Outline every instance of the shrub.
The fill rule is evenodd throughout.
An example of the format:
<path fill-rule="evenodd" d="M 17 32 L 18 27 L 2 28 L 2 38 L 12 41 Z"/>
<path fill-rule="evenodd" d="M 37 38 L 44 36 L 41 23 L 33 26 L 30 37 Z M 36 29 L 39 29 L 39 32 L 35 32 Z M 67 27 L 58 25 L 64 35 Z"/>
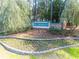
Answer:
<path fill-rule="evenodd" d="M 21 32 L 27 30 L 30 26 L 31 28 L 31 17 L 30 19 L 31 12 L 30 5 L 27 3 L 30 3 L 26 1 L 28 0 L 0 0 L 1 4 L 0 9 L 0 32 L 9 33 L 7 34 L 12 33 Z"/>

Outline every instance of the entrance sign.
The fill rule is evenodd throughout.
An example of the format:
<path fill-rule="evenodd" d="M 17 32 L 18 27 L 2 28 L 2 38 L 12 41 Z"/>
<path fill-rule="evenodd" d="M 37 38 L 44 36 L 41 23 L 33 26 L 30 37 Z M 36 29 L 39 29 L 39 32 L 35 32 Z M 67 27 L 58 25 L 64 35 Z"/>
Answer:
<path fill-rule="evenodd" d="M 49 29 L 50 27 L 50 22 L 48 21 L 35 21 L 33 22 L 32 23 L 32 27 L 35 28 L 42 28 Z"/>
<path fill-rule="evenodd" d="M 61 23 L 51 23 L 48 21 L 36 21 L 32 22 L 32 27 L 34 28 L 41 29 L 39 28 L 43 29 L 47 29 L 52 28 L 54 30 L 61 30 L 63 28 L 63 24 Z"/>
<path fill-rule="evenodd" d="M 52 23 L 50 26 L 50 28 L 53 28 L 54 30 L 58 29 L 56 30 L 61 30 L 63 27 L 61 23 Z"/>

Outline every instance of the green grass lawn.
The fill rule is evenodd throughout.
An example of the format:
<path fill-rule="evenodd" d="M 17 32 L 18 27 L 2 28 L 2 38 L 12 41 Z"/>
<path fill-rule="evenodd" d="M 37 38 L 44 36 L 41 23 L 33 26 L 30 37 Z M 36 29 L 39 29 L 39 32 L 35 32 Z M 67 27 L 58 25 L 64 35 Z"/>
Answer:
<path fill-rule="evenodd" d="M 4 48 L 0 46 L 0 58 L 5 59 L 55 59 L 53 58 L 58 59 L 79 59 L 79 47 L 69 48 L 64 49 L 52 52 L 47 54 L 41 55 L 23 55 L 25 56 L 21 55 L 18 55 L 5 50 Z"/>
<path fill-rule="evenodd" d="M 54 51 L 50 53 L 46 54 L 48 55 L 44 55 L 40 57 L 38 58 L 40 59 L 79 59 L 79 47 L 73 47 L 71 48 L 67 48 L 56 51 Z"/>
<path fill-rule="evenodd" d="M 67 48 L 55 51 L 50 52 L 45 54 L 37 55 L 20 55 L 10 52 L 6 50 L 0 45 L 0 58 L 5 59 L 79 59 L 79 47 L 75 47 Z M 55 41 L 57 40 L 53 41 L 43 41 L 37 42 L 33 41 L 34 42 L 28 42 L 28 43 L 24 41 L 13 39 L 7 39 L 3 40 L 0 41 L 2 41 L 7 44 L 8 44 L 13 47 L 16 48 L 23 50 L 27 50 L 28 48 L 27 49 L 24 47 L 33 47 L 29 49 L 31 50 L 28 51 L 32 50 L 37 51 L 35 50 L 40 50 L 44 49 L 57 47 L 66 45 L 77 44 L 78 42 L 78 40 L 66 40 L 60 41 L 62 40 Z M 36 44 L 37 46 L 33 46 Z M 32 43 L 36 42 L 35 43 L 35 44 Z M 38 45 L 37 44 L 38 42 Z"/>
<path fill-rule="evenodd" d="M 22 50 L 24 50 L 28 51 L 26 50 L 31 51 L 40 51 L 47 50 L 53 48 L 57 48 L 61 46 L 65 46 L 74 44 L 78 44 L 78 40 L 59 40 L 45 41 L 40 41 L 36 40 L 38 41 L 34 40 L 36 41 L 31 40 L 33 41 L 28 40 L 24 40 L 14 39 L 4 39 L 6 40 L 1 40 L 2 42 L 14 48 Z"/>

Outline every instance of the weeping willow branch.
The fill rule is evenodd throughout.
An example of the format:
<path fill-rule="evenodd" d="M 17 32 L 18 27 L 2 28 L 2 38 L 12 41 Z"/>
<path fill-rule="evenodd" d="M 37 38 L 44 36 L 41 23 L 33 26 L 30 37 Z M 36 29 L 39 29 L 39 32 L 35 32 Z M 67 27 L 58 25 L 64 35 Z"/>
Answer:
<path fill-rule="evenodd" d="M 0 0 L 1 4 L 0 9 L 0 32 L 5 32 L 10 33 L 21 32 L 27 30 L 30 26 L 31 28 L 31 17 L 30 19 L 31 11 L 30 13 L 31 7 L 28 6 L 30 6 L 29 2 L 26 1 L 28 0 Z"/>

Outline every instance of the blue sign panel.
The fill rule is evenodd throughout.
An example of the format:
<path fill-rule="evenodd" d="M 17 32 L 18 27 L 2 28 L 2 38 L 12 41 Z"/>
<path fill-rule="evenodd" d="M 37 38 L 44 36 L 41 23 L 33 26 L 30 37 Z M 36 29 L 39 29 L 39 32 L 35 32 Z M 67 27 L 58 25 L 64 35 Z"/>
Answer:
<path fill-rule="evenodd" d="M 32 22 L 32 27 L 35 28 L 50 28 L 50 22 L 48 21 L 34 21 L 36 22 Z"/>

